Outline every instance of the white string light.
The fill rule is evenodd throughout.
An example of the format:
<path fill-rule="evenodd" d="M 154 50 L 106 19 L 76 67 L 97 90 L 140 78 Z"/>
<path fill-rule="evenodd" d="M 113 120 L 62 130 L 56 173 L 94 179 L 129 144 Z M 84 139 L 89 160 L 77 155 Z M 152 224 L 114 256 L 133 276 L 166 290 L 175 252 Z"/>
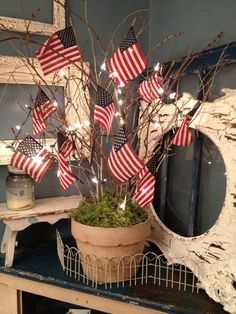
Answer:
<path fill-rule="evenodd" d="M 27 104 L 23 105 L 27 108 L 30 106 Z"/>
<path fill-rule="evenodd" d="M 20 131 L 21 127 L 20 125 L 16 125 L 15 127 L 18 131 L 19 129 Z"/>
<path fill-rule="evenodd" d="M 154 71 L 158 72 L 160 69 L 160 63 L 158 62 L 154 67 Z"/>
<path fill-rule="evenodd" d="M 119 88 L 118 87 L 117 92 L 118 94 L 122 94 L 122 90 Z"/>
<path fill-rule="evenodd" d="M 61 171 L 59 170 L 57 170 L 57 176 L 58 178 L 61 174 Z"/>
<path fill-rule="evenodd" d="M 121 117 L 120 120 L 120 124 L 123 125 L 124 125 L 125 122 L 124 121 Z"/>
<path fill-rule="evenodd" d="M 116 117 L 121 116 L 121 113 L 117 111 L 116 113 L 115 111 L 115 116 L 118 116 Z"/>
<path fill-rule="evenodd" d="M 91 124 L 89 120 L 85 120 L 84 123 L 85 126 L 90 126 L 90 124 Z"/>
<path fill-rule="evenodd" d="M 208 164 L 211 165 L 213 163 L 210 161 L 208 161 Z"/>
<path fill-rule="evenodd" d="M 92 180 L 93 183 L 98 184 L 99 181 L 98 180 L 96 177 L 93 177 Z"/>
<path fill-rule="evenodd" d="M 170 93 L 168 97 L 171 99 L 175 99 L 176 95 L 176 92 L 172 92 L 174 93 Z"/>
<path fill-rule="evenodd" d="M 118 104 L 121 105 L 123 104 L 123 100 L 119 99 L 121 100 L 118 100 Z"/>
<path fill-rule="evenodd" d="M 119 86 L 121 88 L 125 86 L 125 85 L 122 81 Z M 118 77 L 118 74 L 117 75 Z"/>
<path fill-rule="evenodd" d="M 101 66 L 100 68 L 102 71 L 106 71 L 106 63 L 104 62 Z"/>
<path fill-rule="evenodd" d="M 66 79 L 67 77 L 67 73 L 64 69 L 60 69 L 58 73 L 59 76 Z"/>
<path fill-rule="evenodd" d="M 53 106 L 58 107 L 58 103 L 55 101 L 53 101 Z"/>

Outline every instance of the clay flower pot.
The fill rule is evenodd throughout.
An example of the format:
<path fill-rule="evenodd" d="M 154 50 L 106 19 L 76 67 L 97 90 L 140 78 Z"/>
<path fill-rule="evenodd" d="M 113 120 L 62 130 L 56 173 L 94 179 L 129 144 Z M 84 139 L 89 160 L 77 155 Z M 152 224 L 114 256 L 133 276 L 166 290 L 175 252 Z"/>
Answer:
<path fill-rule="evenodd" d="M 146 221 L 139 224 L 128 227 L 106 228 L 84 225 L 72 220 L 71 228 L 72 236 L 75 238 L 80 254 L 83 270 L 85 274 L 90 280 L 103 283 L 108 282 L 116 282 L 130 279 L 134 276 L 138 269 L 145 243 L 150 231 L 150 217 Z"/>

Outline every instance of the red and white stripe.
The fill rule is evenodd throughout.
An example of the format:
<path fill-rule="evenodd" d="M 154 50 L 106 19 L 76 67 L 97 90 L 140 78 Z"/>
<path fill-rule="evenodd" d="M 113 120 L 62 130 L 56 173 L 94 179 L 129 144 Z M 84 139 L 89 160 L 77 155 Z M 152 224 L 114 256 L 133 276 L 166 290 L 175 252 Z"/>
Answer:
<path fill-rule="evenodd" d="M 164 92 L 164 88 L 162 79 L 157 72 L 156 74 L 152 77 L 145 80 L 141 83 L 139 87 L 138 92 L 140 96 L 144 101 L 148 103 L 154 100 L 158 99 L 162 96 Z"/>
<path fill-rule="evenodd" d="M 115 81 L 118 86 L 126 84 L 126 82 L 135 78 L 144 71 L 145 67 L 146 67 L 147 61 L 141 50 L 141 49 L 138 43 L 136 43 L 128 48 L 122 52 L 121 52 L 119 48 L 118 49 L 114 54 L 110 60 L 109 63 L 109 67 L 110 71 L 114 76 Z"/>
<path fill-rule="evenodd" d="M 138 176 L 138 182 L 134 197 L 141 207 L 143 208 L 147 207 L 148 204 L 152 203 L 154 197 L 155 185 L 155 178 L 153 175 L 146 166 L 140 171 L 140 172 Z"/>
<path fill-rule="evenodd" d="M 36 136 L 40 133 L 46 130 L 46 125 L 42 119 L 42 117 L 41 112 L 37 109 L 38 107 L 33 110 L 33 116 L 32 120 L 33 124 L 33 132 L 34 136 Z"/>
<path fill-rule="evenodd" d="M 73 174 L 70 166 L 67 160 L 67 157 L 72 153 L 73 149 L 73 143 L 71 140 L 67 139 L 62 145 L 58 154 L 58 177 L 61 185 L 63 189 L 67 189 L 69 186 L 75 182 L 75 178 Z"/>
<path fill-rule="evenodd" d="M 31 158 L 25 155 L 18 151 L 16 151 L 13 155 L 11 159 L 11 165 L 19 169 L 23 170 L 27 173 L 37 182 L 39 182 L 49 167 L 51 165 L 52 161 L 50 158 L 50 153 L 45 149 L 47 148 L 42 148 L 40 152 L 35 156 Z"/>
<path fill-rule="evenodd" d="M 81 57 L 79 49 L 77 45 L 67 48 L 64 47 L 60 39 L 56 33 L 51 36 L 41 48 L 36 51 L 36 55 L 42 68 L 43 72 L 45 76 L 49 74 L 61 69 L 69 65 L 73 62 L 75 62 L 80 61 Z"/>
<path fill-rule="evenodd" d="M 126 143 L 118 152 L 115 152 L 114 147 L 112 150 L 109 156 L 108 161 L 108 168 L 111 174 L 120 182 L 125 182 L 136 174 L 145 166 L 142 160 L 140 160 L 133 148 L 132 148 L 130 144 Z"/>
<path fill-rule="evenodd" d="M 58 177 L 61 185 L 63 189 L 67 189 L 69 186 L 75 182 L 75 178 L 71 170 L 71 168 L 63 154 L 59 153 L 58 156 Z"/>
<path fill-rule="evenodd" d="M 193 142 L 194 138 L 192 134 L 189 129 L 189 124 L 192 118 L 187 116 L 188 117 L 185 117 L 181 125 L 176 133 L 171 140 L 171 144 L 179 146 L 187 146 L 191 144 Z"/>
<path fill-rule="evenodd" d="M 94 123 L 98 123 L 99 124 L 104 128 L 106 135 L 108 135 L 110 131 L 114 115 L 115 110 L 115 106 L 114 103 L 112 103 L 105 107 L 103 107 L 99 105 L 95 105 L 94 118 Z"/>

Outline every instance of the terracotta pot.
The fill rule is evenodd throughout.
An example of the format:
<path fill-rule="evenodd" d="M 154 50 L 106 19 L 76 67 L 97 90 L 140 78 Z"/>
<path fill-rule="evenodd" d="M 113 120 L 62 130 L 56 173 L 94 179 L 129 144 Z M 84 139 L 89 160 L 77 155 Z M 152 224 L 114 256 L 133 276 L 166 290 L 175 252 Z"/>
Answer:
<path fill-rule="evenodd" d="M 130 279 L 134 276 L 138 269 L 145 243 L 150 231 L 150 218 L 145 221 L 145 222 L 129 227 L 106 228 L 84 225 L 72 220 L 71 228 L 72 236 L 75 238 L 80 254 L 83 270 L 87 277 L 91 280 L 102 283 L 109 282 L 116 282 Z"/>

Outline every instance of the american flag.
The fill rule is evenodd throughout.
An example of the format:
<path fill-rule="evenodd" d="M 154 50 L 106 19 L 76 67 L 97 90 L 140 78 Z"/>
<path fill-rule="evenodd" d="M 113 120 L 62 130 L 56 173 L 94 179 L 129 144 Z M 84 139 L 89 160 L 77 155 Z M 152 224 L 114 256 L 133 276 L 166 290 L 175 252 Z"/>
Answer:
<path fill-rule="evenodd" d="M 164 88 L 163 81 L 159 73 L 157 71 L 155 74 L 151 74 L 148 78 L 141 83 L 139 87 L 138 92 L 140 96 L 144 101 L 148 103 L 156 99 L 158 99 L 162 96 L 164 92 Z"/>
<path fill-rule="evenodd" d="M 191 144 L 194 140 L 194 137 L 189 129 L 189 125 L 195 114 L 201 105 L 202 104 L 201 101 L 197 101 L 197 102 L 192 109 L 188 112 L 181 125 L 177 132 L 172 138 L 170 143 L 175 145 L 182 146 L 187 146 Z"/>
<path fill-rule="evenodd" d="M 58 151 L 58 177 L 61 185 L 63 189 L 67 189 L 69 186 L 75 182 L 75 178 L 71 170 L 71 168 L 67 160 L 67 159 L 72 152 L 73 150 L 73 142 L 61 132 L 60 131 L 57 135 Z"/>
<path fill-rule="evenodd" d="M 95 107 L 94 118 L 94 123 L 98 123 L 105 129 L 106 135 L 108 135 L 110 131 L 111 126 L 115 110 L 115 106 L 112 99 L 111 95 L 103 88 L 99 86 L 98 85 L 97 94 L 97 99 Z"/>
<path fill-rule="evenodd" d="M 171 144 L 179 146 L 188 146 L 193 142 L 194 138 L 190 130 L 189 129 L 189 123 L 190 123 L 192 118 L 188 116 L 186 116 L 183 121 L 181 125 L 176 133 L 172 138 L 170 141 L 170 145 Z"/>
<path fill-rule="evenodd" d="M 39 89 L 35 101 L 35 106 L 33 112 L 33 130 L 34 136 L 36 136 L 41 132 L 45 131 L 46 129 L 46 125 L 44 121 L 55 111 L 57 110 L 56 106 L 53 104 L 47 96 L 42 89 Z"/>
<path fill-rule="evenodd" d="M 147 164 L 139 173 L 138 177 L 138 181 L 136 189 L 134 196 L 135 199 L 139 204 L 142 208 L 144 208 L 153 201 L 155 189 L 155 175 L 157 164 L 158 164 L 159 156 L 160 155 L 156 154 L 154 156 Z"/>
<path fill-rule="evenodd" d="M 36 182 L 39 182 L 51 164 L 52 162 L 51 155 L 46 148 L 41 145 L 34 139 L 30 136 L 27 136 L 18 146 L 11 159 L 10 165 L 22 170 L 29 174 Z"/>
<path fill-rule="evenodd" d="M 145 67 L 146 67 L 147 61 L 141 50 L 141 49 L 135 37 L 133 27 L 131 27 L 128 32 L 125 38 L 122 42 L 117 50 L 112 57 L 109 62 L 109 69 L 111 73 L 112 73 L 117 84 L 119 86 L 125 85 L 127 81 L 131 80 L 135 78 L 144 71 Z"/>
<path fill-rule="evenodd" d="M 74 33 L 72 27 L 69 27 L 62 30 L 58 31 L 50 37 L 44 44 L 41 48 L 36 51 L 36 55 L 42 68 L 43 72 L 45 76 L 51 73 L 53 73 L 69 65 L 74 62 L 80 61 L 81 57 L 79 49 L 77 45 Z"/>
<path fill-rule="evenodd" d="M 109 156 L 108 161 L 108 168 L 111 174 L 120 182 L 125 182 L 140 171 L 145 165 L 139 158 L 134 150 L 128 142 L 125 133 L 123 126 L 119 130 L 115 140 L 114 146 Z"/>

